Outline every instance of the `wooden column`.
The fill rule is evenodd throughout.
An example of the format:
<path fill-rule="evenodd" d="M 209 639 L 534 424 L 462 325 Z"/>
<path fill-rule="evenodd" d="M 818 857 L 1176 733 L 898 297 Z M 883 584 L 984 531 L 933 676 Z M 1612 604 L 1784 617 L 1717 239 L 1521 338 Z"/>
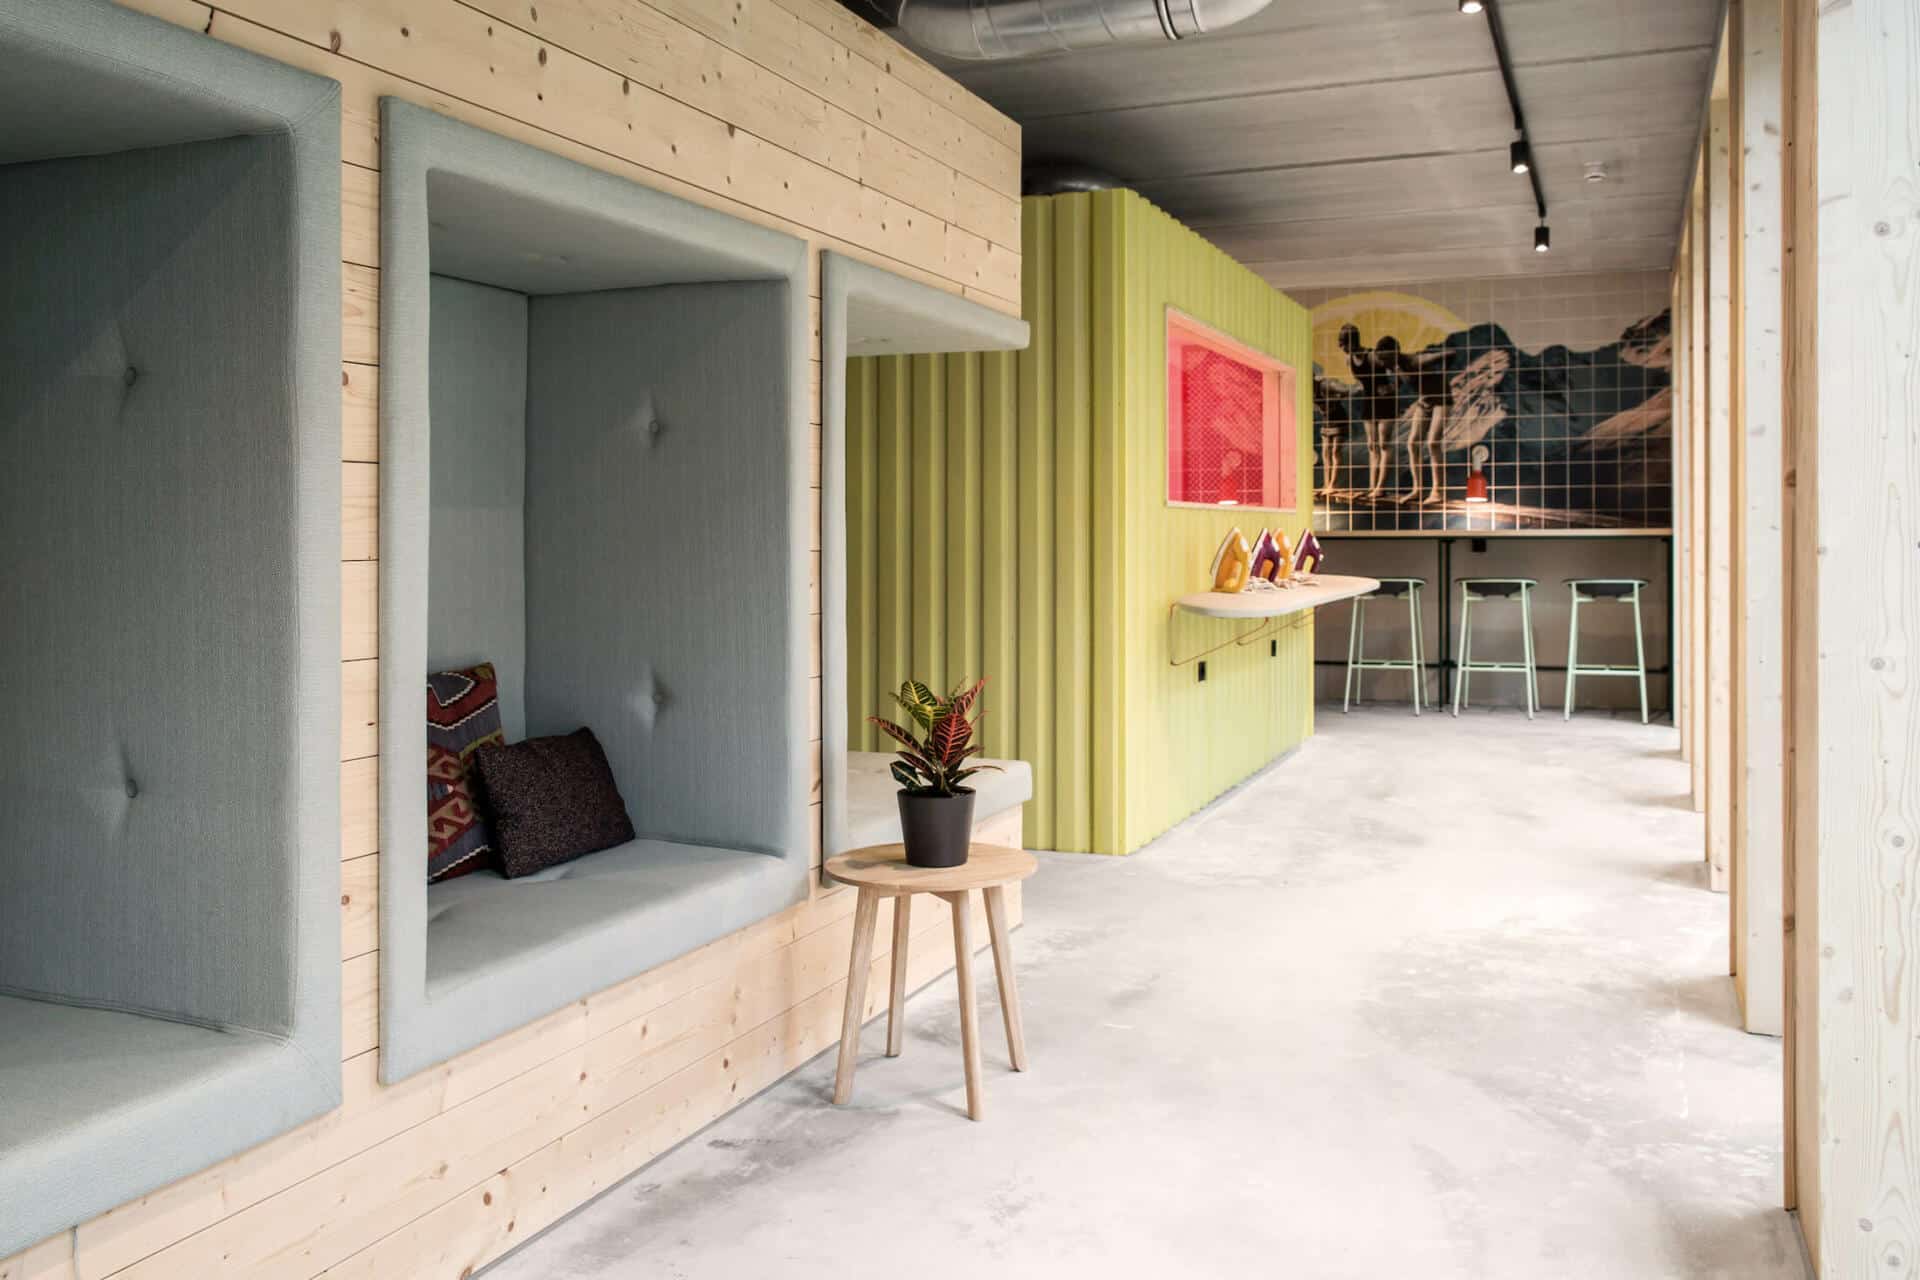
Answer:
<path fill-rule="evenodd" d="M 1706 529 L 1706 833 L 1710 886 L 1721 893 L 1730 888 L 1733 812 L 1732 761 L 1732 717 L 1734 694 L 1732 647 L 1734 585 L 1733 452 L 1734 419 L 1733 390 L 1737 353 L 1733 331 L 1733 226 L 1737 202 L 1731 186 L 1732 130 L 1727 99 L 1718 97 L 1710 103 L 1706 154 L 1707 254 L 1707 408 L 1705 437 Z"/>
<path fill-rule="evenodd" d="M 1919 8 L 1912 0 L 1790 1 L 1793 78 L 1788 356 L 1792 574 L 1788 662 L 1795 936 L 1793 1166 L 1801 1221 L 1821 1275 L 1832 1278 L 1913 1276 L 1920 1268 L 1920 811 L 1920 512 L 1920 223 L 1914 193 L 1920 158 Z"/>
<path fill-rule="evenodd" d="M 1707 237 L 1706 146 L 1704 139 L 1696 163 L 1688 209 L 1689 262 L 1688 401 L 1687 412 L 1693 438 L 1688 481 L 1691 561 L 1689 579 L 1691 706 L 1691 792 L 1696 812 L 1704 812 L 1707 801 L 1708 724 L 1707 601 L 1707 467 L 1708 445 L 1707 420 L 1707 271 L 1709 248 Z"/>
<path fill-rule="evenodd" d="M 1732 72 L 1741 143 L 1735 155 L 1740 225 L 1735 327 L 1737 335 L 1736 540 L 1734 760 L 1732 914 L 1734 962 L 1745 1025 L 1750 1032 L 1777 1035 L 1783 1030 L 1784 957 L 1782 864 L 1783 776 L 1782 650 L 1784 642 L 1781 521 L 1783 458 L 1781 447 L 1781 215 L 1782 209 L 1780 0 L 1739 0 Z"/>

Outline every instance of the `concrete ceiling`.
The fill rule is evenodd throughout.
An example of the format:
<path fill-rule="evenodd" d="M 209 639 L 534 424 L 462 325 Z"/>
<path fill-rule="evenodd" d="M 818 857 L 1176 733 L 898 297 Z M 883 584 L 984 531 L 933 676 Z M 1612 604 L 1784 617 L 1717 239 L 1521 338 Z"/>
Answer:
<path fill-rule="evenodd" d="M 1027 160 L 1073 160 L 1111 172 L 1281 287 L 1383 283 L 1495 275 L 1665 268 L 1671 262 L 1698 127 L 1715 65 L 1720 0 L 1502 0 L 1500 7 L 1549 211 L 1554 252 L 1532 253 L 1533 201 L 1528 182 L 1507 169 L 1512 124 L 1485 18 L 1458 14 L 1455 0 L 1276 0 L 1263 14 L 1210 37 L 998 64 L 942 63 L 960 81 L 1024 125 Z M 1591 161 L 1603 162 L 1608 180 L 1590 185 L 1582 175 Z"/>

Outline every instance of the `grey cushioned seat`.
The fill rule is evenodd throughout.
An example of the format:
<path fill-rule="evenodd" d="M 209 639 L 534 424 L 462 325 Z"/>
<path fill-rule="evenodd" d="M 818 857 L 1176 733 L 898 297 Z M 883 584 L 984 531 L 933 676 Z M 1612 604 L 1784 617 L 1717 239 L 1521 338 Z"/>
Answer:
<path fill-rule="evenodd" d="M 812 512 L 808 458 L 805 243 L 390 99 L 382 102 L 381 867 L 381 1075 L 392 1082 L 804 900 L 808 874 L 808 557 Z M 493 661 L 509 738 L 594 730 L 640 838 L 514 883 L 488 872 L 426 885 L 424 680 L 428 670 Z"/>
<path fill-rule="evenodd" d="M 780 859 L 750 852 L 682 845 L 656 840 L 638 840 L 513 881 L 485 871 L 429 887 L 428 997 L 434 999 L 463 984 L 480 982 L 497 998 L 502 984 L 521 974 L 531 983 L 548 984 L 577 969 L 596 980 L 604 946 L 619 946 L 631 954 L 628 962 L 641 971 L 681 953 L 684 934 L 722 932 L 780 909 L 790 901 L 792 877 Z"/>
<path fill-rule="evenodd" d="M 14 742 L 0 758 L 0 1257 L 229 1156 L 328 1110 L 339 1098 L 339 411 L 340 401 L 339 86 L 101 0 L 0 0 L 0 441 L 9 461 L 0 471 L 0 694 Z"/>
<path fill-rule="evenodd" d="M 847 849 L 899 842 L 901 835 L 897 796 L 899 789 L 889 770 L 892 753 L 855 751 L 847 752 Z M 1025 761 L 984 759 L 976 762 L 999 766 L 999 771 L 979 773 L 969 780 L 975 791 L 974 822 L 978 823 L 1028 802 L 1033 794 L 1031 766 Z"/>
<path fill-rule="evenodd" d="M 822 777 L 824 848 L 828 856 L 866 845 L 898 840 L 897 789 L 881 768 L 882 797 L 875 796 L 869 769 L 859 759 L 876 753 L 849 752 L 847 603 L 846 450 L 847 363 L 848 357 L 1025 349 L 1030 339 L 1028 323 L 941 289 L 916 282 L 829 250 L 822 253 L 822 541 L 823 676 Z M 1025 788 L 1017 804 L 1032 797 L 1030 768 L 1021 763 L 1019 774 L 1010 773 L 980 789 L 975 821 L 1011 806 L 1008 802 L 987 809 L 987 797 Z"/>

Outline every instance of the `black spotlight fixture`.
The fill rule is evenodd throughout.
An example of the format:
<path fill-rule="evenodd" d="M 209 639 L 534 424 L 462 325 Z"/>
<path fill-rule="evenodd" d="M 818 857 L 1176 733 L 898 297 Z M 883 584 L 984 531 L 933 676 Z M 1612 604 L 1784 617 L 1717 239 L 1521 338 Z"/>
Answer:
<path fill-rule="evenodd" d="M 1550 251 L 1550 230 L 1547 224 L 1543 222 L 1536 226 L 1534 237 L 1534 249 L 1536 253 L 1544 254 Z"/>
<path fill-rule="evenodd" d="M 1510 144 L 1510 169 L 1515 174 L 1528 174 L 1531 169 L 1530 149 L 1525 139 L 1518 139 Z"/>
<path fill-rule="evenodd" d="M 1470 15 L 1481 13 L 1484 7 L 1483 0 L 1458 0 L 1458 8 L 1460 13 Z"/>

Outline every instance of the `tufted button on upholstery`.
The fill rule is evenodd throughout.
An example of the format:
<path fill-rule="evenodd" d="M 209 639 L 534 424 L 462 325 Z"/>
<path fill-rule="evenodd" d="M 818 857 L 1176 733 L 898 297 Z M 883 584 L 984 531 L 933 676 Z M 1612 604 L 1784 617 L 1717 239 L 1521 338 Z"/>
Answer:
<path fill-rule="evenodd" d="M 123 376 L 123 383 L 128 387 L 133 386 L 140 376 L 139 371 L 135 366 L 130 365 L 126 367 Z"/>
<path fill-rule="evenodd" d="M 651 437 L 658 438 L 663 432 L 663 424 L 657 419 L 651 419 L 648 424 L 648 432 Z"/>
<path fill-rule="evenodd" d="M 139 793 L 139 787 L 136 781 L 129 777 L 125 782 L 125 793 L 128 799 L 138 798 Z"/>
<path fill-rule="evenodd" d="M 663 690 L 656 690 L 652 696 L 653 703 L 657 706 L 665 706 L 668 700 L 668 696 Z"/>

